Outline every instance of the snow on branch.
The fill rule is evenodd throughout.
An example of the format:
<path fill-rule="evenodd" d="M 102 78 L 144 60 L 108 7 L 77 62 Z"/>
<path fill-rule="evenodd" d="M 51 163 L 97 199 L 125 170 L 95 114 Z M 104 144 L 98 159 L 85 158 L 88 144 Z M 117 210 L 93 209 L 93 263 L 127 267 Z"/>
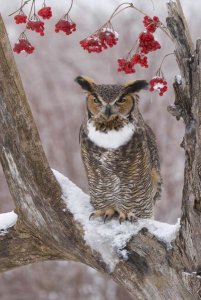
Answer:
<path fill-rule="evenodd" d="M 17 221 L 18 216 L 17 215 L 13 210 L 12 212 L 4 213 L 0 214 L 0 235 L 4 235 L 8 232 L 8 228 L 9 228 L 15 225 Z"/>
<path fill-rule="evenodd" d="M 82 224 L 84 231 L 84 238 L 87 244 L 93 249 L 101 254 L 103 260 L 108 266 L 110 272 L 112 272 L 119 261 L 121 259 L 127 260 L 128 254 L 125 249 L 127 242 L 143 228 L 147 228 L 149 232 L 157 237 L 161 241 L 165 243 L 168 249 L 171 248 L 171 242 L 175 239 L 180 226 L 180 220 L 174 225 L 160 222 L 150 219 L 142 219 L 132 224 L 130 222 L 126 221 L 120 225 L 118 220 L 114 220 L 107 221 L 104 225 L 103 219 L 99 218 L 89 220 L 89 216 L 93 210 L 93 208 L 89 200 L 89 196 L 87 195 L 67 178 L 57 171 L 53 170 L 55 176 L 62 189 L 62 197 L 71 213 L 74 215 L 75 220 Z"/>

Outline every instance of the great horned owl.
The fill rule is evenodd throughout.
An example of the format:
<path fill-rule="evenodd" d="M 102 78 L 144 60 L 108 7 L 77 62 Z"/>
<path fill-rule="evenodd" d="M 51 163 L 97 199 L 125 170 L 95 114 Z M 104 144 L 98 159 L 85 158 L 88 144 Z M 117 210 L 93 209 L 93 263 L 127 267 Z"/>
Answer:
<path fill-rule="evenodd" d="M 133 221 L 139 218 L 149 218 L 153 217 L 153 209 L 155 201 L 160 198 L 162 181 L 160 173 L 160 166 L 158 152 L 153 131 L 144 121 L 138 107 L 138 103 L 139 97 L 137 93 L 142 89 L 146 89 L 148 85 L 145 80 L 139 80 L 131 82 L 125 85 L 115 85 L 97 84 L 91 79 L 79 76 L 75 80 L 84 89 L 87 94 L 86 101 L 86 117 L 81 126 L 80 133 L 81 153 L 83 162 L 87 173 L 90 196 L 90 200 L 95 210 L 91 215 L 95 217 L 103 216 L 104 220 L 112 218 L 114 215 L 118 215 L 120 223 L 125 220 Z"/>

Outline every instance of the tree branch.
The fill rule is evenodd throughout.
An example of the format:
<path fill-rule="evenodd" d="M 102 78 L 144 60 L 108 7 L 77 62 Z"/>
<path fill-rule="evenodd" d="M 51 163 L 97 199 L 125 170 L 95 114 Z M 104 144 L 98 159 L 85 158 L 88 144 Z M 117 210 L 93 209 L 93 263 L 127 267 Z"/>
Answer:
<path fill-rule="evenodd" d="M 201 246 L 201 232 L 200 228 L 201 214 L 201 188 L 200 184 L 201 164 L 201 138 L 200 134 L 201 108 L 201 91 L 200 64 L 200 40 L 197 41 L 196 50 L 193 45 L 187 24 L 179 0 L 175 2 L 171 1 L 167 4 L 169 17 L 167 19 L 167 24 L 175 44 L 175 52 L 182 77 L 182 82 L 175 82 L 174 86 L 176 98 L 173 108 L 176 107 L 179 113 L 179 117 L 183 118 L 185 125 L 185 133 L 182 145 L 184 147 L 186 160 L 185 161 L 184 183 L 182 205 L 182 213 L 180 234 L 176 242 L 182 257 L 184 265 L 189 272 L 195 271 L 199 271 L 201 264 L 201 254 L 198 250 Z M 168 107 L 170 111 L 172 106 Z"/>

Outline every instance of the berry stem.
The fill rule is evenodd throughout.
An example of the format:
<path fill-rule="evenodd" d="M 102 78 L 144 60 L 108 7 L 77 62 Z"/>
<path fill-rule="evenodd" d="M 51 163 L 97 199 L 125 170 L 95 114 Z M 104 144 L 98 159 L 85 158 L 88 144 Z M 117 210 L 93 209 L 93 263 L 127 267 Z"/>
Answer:
<path fill-rule="evenodd" d="M 34 10 L 34 16 L 36 14 L 35 1 L 36 0 L 33 0 L 33 2 L 34 6 L 33 4 Z"/>
<path fill-rule="evenodd" d="M 17 10 L 7 16 L 11 16 L 21 10 L 22 10 L 23 7 L 31 1 L 32 0 L 26 0 L 23 4 L 23 0 L 22 1 L 23 5 L 21 5 L 21 7 Z"/>
<path fill-rule="evenodd" d="M 135 48 L 137 50 L 135 52 L 137 53 L 139 49 L 139 46 L 137 42 L 139 40 L 137 39 L 134 44 L 134 45 L 129 51 L 126 57 L 127 61 L 128 59 L 131 55 L 131 54 Z"/>
<path fill-rule="evenodd" d="M 30 11 L 28 18 L 29 21 L 33 8 L 34 5 L 35 7 L 35 0 L 32 0 L 32 3 Z"/>
<path fill-rule="evenodd" d="M 74 0 L 71 0 L 71 3 L 69 9 L 66 14 L 66 15 L 69 14 L 69 13 L 72 8 Z"/>
<path fill-rule="evenodd" d="M 133 3 L 128 3 L 124 2 L 126 3 L 122 3 L 119 5 L 117 7 L 113 12 L 109 19 L 109 21 L 112 21 L 110 20 L 124 10 L 128 8 L 133 7 Z M 124 5 L 129 5 L 125 7 L 119 10 L 120 7 Z"/>
<path fill-rule="evenodd" d="M 164 78 L 163 73 L 161 69 L 164 62 L 167 57 L 171 55 L 175 55 L 175 54 L 173 51 L 172 53 L 166 54 L 163 58 L 159 66 L 159 67 L 156 72 L 156 75 L 160 75 L 158 76 L 162 75 L 162 78 L 163 76 Z"/>

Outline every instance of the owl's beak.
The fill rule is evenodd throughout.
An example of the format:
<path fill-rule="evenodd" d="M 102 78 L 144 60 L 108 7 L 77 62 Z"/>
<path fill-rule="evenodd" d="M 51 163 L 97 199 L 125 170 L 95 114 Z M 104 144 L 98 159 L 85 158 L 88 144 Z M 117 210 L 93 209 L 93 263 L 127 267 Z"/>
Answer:
<path fill-rule="evenodd" d="M 111 107 L 110 105 L 106 105 L 105 111 L 104 114 L 108 119 L 111 115 L 112 114 Z"/>

